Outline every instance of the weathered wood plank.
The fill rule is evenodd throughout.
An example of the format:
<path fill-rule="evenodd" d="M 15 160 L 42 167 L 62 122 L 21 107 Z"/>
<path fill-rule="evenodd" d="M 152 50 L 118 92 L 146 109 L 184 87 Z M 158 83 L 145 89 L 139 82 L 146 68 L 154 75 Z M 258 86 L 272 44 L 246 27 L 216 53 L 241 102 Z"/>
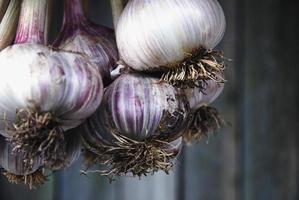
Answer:
<path fill-rule="evenodd" d="M 296 199 L 296 189 L 298 189 L 298 174 L 296 174 L 296 168 L 298 168 L 298 153 L 295 157 L 298 143 L 298 112 L 298 66 L 296 56 L 298 49 L 298 38 L 298 26 L 295 19 L 298 19 L 298 1 L 286 0 L 287 1 L 273 0 L 267 0 L 263 1 L 253 0 L 246 0 L 246 50 L 245 65 L 246 69 L 245 106 L 245 114 L 246 118 L 245 129 L 246 144 L 245 159 L 246 178 L 245 187 L 245 199 L 251 200 L 252 199 L 260 200 L 264 199 L 279 200 L 281 199 L 290 200 Z"/>

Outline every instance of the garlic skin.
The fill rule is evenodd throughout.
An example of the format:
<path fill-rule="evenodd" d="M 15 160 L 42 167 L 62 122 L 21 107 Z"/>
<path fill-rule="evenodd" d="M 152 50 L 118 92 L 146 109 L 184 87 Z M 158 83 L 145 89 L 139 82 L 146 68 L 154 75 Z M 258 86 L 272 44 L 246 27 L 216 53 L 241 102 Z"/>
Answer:
<path fill-rule="evenodd" d="M 0 166 L 6 170 L 6 171 L 15 175 L 27 175 L 33 173 L 39 169 L 42 165 L 42 159 L 38 156 L 34 157 L 33 164 L 30 169 L 25 167 L 24 158 L 24 153 L 20 152 L 14 152 L 13 149 L 14 148 L 12 144 L 7 141 L 6 141 L 4 137 L 0 136 Z"/>
<path fill-rule="evenodd" d="M 84 54 L 89 57 L 89 59 L 99 71 L 102 76 L 104 86 L 108 86 L 112 81 L 110 73 L 116 67 L 118 59 L 118 54 L 115 37 L 114 30 L 104 26 L 95 25 L 86 18 L 83 12 L 82 4 L 81 0 L 65 0 L 64 9 L 64 16 L 63 25 L 61 30 L 58 36 L 53 44 L 54 47 L 65 50 L 79 53 Z"/>
<path fill-rule="evenodd" d="M 35 44 L 17 44 L 4 49 L 0 54 L 0 112 L 2 120 L 0 122 L 0 133 L 7 137 L 12 137 L 13 124 L 16 119 L 16 111 L 23 109 L 27 109 L 38 112 L 52 112 L 59 120 L 59 124 L 64 131 L 77 126 L 86 118 L 92 114 L 100 104 L 103 91 L 101 76 L 90 62 L 83 56 L 67 52 L 59 52 L 53 51 L 46 46 Z"/>
<path fill-rule="evenodd" d="M 207 81 L 205 88 L 202 92 L 202 89 L 200 88 L 184 89 L 183 91 L 187 97 L 189 104 L 191 110 L 196 110 L 200 108 L 202 106 L 206 106 L 210 104 L 216 100 L 218 96 L 222 93 L 225 84 L 212 81 Z"/>
<path fill-rule="evenodd" d="M 147 77 L 136 74 L 124 74 L 116 79 L 105 91 L 102 103 L 99 108 L 84 124 L 84 133 L 83 137 L 92 144 L 96 144 L 98 140 L 105 141 L 109 143 L 114 141 L 111 133 L 115 132 L 129 138 L 139 141 L 149 138 L 155 135 L 166 137 L 172 137 L 179 133 L 184 128 L 184 124 L 187 118 L 188 109 L 184 102 L 181 98 L 177 98 L 178 92 L 174 87 L 168 84 L 159 83 L 159 79 Z"/>
<path fill-rule="evenodd" d="M 116 33 L 117 42 L 120 56 L 126 64 L 136 70 L 142 71 L 147 70 L 161 70 L 160 67 L 173 68 L 177 63 L 181 63 L 184 59 L 192 54 L 200 48 L 213 49 L 220 41 L 224 35 L 226 23 L 223 11 L 219 3 L 215 0 L 131 0 L 127 5 L 122 14 L 117 24 Z"/>

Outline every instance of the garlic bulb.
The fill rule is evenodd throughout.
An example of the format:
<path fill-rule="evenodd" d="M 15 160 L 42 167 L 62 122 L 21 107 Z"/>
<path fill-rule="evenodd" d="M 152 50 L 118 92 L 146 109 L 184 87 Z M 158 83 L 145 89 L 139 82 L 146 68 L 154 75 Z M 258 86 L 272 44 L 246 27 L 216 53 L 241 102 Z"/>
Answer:
<path fill-rule="evenodd" d="M 118 60 L 118 52 L 117 50 L 114 32 L 112 29 L 103 26 L 99 26 L 92 23 L 85 17 L 82 9 L 81 0 L 65 0 L 64 7 L 64 19 L 62 29 L 55 42 L 54 43 L 54 47 L 69 51 L 85 54 L 89 57 L 89 59 L 97 68 L 101 74 L 103 79 L 104 85 L 106 86 L 110 84 L 112 80 L 110 73 L 115 67 Z"/>
<path fill-rule="evenodd" d="M 53 134 L 53 137 L 59 139 L 61 131 L 70 129 L 76 127 L 95 111 L 101 101 L 103 89 L 101 78 L 94 66 L 90 64 L 86 58 L 80 55 L 66 52 L 58 52 L 52 51 L 45 46 L 34 44 L 17 44 L 3 50 L 0 54 L 0 66 L 9 66 L 0 68 L 0 112 L 4 120 L 0 121 L 0 133 L 5 136 L 10 138 L 14 138 L 17 144 L 22 145 L 23 141 L 32 145 L 23 147 L 34 149 L 39 149 L 43 146 L 48 146 L 42 143 L 48 138 L 48 134 Z M 48 152 L 51 157 L 53 152 L 49 152 Z M 35 138 L 40 142 L 33 140 Z M 37 138 L 35 134 L 39 134 Z M 39 146 L 31 146 L 34 144 Z"/>
<path fill-rule="evenodd" d="M 203 91 L 201 90 L 203 89 L 199 88 L 185 89 L 184 92 L 187 97 L 191 110 L 195 110 L 201 107 L 202 106 L 208 105 L 214 101 L 221 93 L 223 90 L 224 86 L 225 85 L 221 83 L 217 83 L 213 81 L 207 81 L 206 85 Z"/>
<path fill-rule="evenodd" d="M 17 27 L 19 16 L 21 1 L 19 0 L 11 0 L 8 6 L 0 25 L 0 50 L 1 50 L 10 45 L 13 41 L 15 37 Z M 0 12 L 2 12 L 1 9 L 4 9 L 5 5 L 5 1 L 0 1 Z"/>
<path fill-rule="evenodd" d="M 168 171 L 174 154 L 166 154 L 162 147 L 178 138 L 184 128 L 186 121 L 188 112 L 188 108 L 183 98 L 178 98 L 178 91 L 171 85 L 159 82 L 159 79 L 136 74 L 123 74 L 112 83 L 105 91 L 102 103 L 97 112 L 90 117 L 83 126 L 82 136 L 85 147 L 90 151 L 105 158 L 109 158 L 112 174 L 121 174 L 132 173 L 139 176 L 150 171 L 163 170 Z M 137 159 L 138 155 L 143 155 Z M 155 163 L 150 166 L 149 163 Z"/>
<path fill-rule="evenodd" d="M 75 53 L 63 51 L 55 51 L 43 45 L 44 41 L 44 35 L 43 31 L 45 27 L 43 23 L 45 15 L 39 13 L 45 11 L 47 0 L 23 0 L 21 11 L 21 17 L 18 29 L 15 45 L 5 48 L 0 54 L 0 97 L 0 113 L 3 119 L 0 123 L 0 133 L 6 137 L 10 138 L 17 149 L 26 152 L 26 160 L 29 160 L 37 155 L 41 155 L 45 161 L 65 155 L 63 149 L 64 131 L 76 127 L 95 111 L 100 104 L 103 92 L 103 86 L 101 76 L 86 56 Z M 41 18 L 34 18 L 37 16 Z"/>
<path fill-rule="evenodd" d="M 184 134 L 184 139 L 187 143 L 191 143 L 194 141 L 199 140 L 204 136 L 209 134 L 207 133 L 213 133 L 217 131 L 221 128 L 227 124 L 220 116 L 216 108 L 210 107 L 209 104 L 213 102 L 221 93 L 224 87 L 224 84 L 213 82 L 215 81 L 207 81 L 203 92 L 201 88 L 186 89 L 182 92 L 184 92 L 188 100 L 191 111 L 190 116 L 187 127 Z"/>
<path fill-rule="evenodd" d="M 21 152 L 14 152 L 13 149 L 14 148 L 12 144 L 7 141 L 6 142 L 4 136 L 0 136 L 0 163 L 1 167 L 5 169 L 7 171 L 16 175 L 27 175 L 33 173 L 39 169 L 41 167 L 42 163 L 42 159 L 38 156 L 34 158 L 32 167 L 28 168 L 26 166 L 23 157 L 24 154 Z"/>
<path fill-rule="evenodd" d="M 171 83 L 176 86 L 195 86 L 197 81 L 208 80 L 212 79 L 218 82 L 224 81 L 221 73 L 224 68 L 222 63 L 218 63 L 216 57 L 221 54 L 208 50 L 214 48 L 220 41 L 224 35 L 226 23 L 224 14 L 222 9 L 217 0 L 132 0 L 127 5 L 118 22 L 116 32 L 117 42 L 120 56 L 126 64 L 138 71 L 148 71 L 165 70 L 167 73 L 161 78 Z"/>
<path fill-rule="evenodd" d="M 10 182 L 15 183 L 23 183 L 28 184 L 31 188 L 33 184 L 34 185 L 39 185 L 43 184 L 46 179 L 40 169 L 42 165 L 42 159 L 38 156 L 34 157 L 34 158 L 30 167 L 28 166 L 26 162 L 24 162 L 24 153 L 22 152 L 17 152 L 13 151 L 14 147 L 10 142 L 6 141 L 4 137 L 0 136 L 0 166 L 5 170 L 4 174 L 8 179 Z"/>
<path fill-rule="evenodd" d="M 181 130 L 184 121 L 186 117 L 186 105 L 182 100 L 177 98 L 178 92 L 170 84 L 159 83 L 158 79 L 135 74 L 124 74 L 113 82 L 110 86 L 106 88 L 101 106 L 93 116 L 89 118 L 88 123 L 95 125 L 93 132 L 97 132 L 104 139 L 105 137 L 109 138 L 111 130 L 115 130 L 125 136 L 140 141 L 158 134 L 159 135 L 168 136 L 172 134 L 175 134 Z"/>

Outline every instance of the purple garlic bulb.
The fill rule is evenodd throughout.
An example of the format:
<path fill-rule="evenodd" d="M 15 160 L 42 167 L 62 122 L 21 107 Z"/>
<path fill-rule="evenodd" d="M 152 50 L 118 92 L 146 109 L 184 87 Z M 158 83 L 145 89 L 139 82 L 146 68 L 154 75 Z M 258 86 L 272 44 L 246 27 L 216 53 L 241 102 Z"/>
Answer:
<path fill-rule="evenodd" d="M 163 170 L 168 172 L 173 165 L 173 160 L 178 153 L 180 144 L 177 140 L 181 135 L 186 125 L 188 113 L 188 106 L 184 97 L 180 95 L 177 89 L 170 85 L 165 83 L 161 83 L 158 78 L 153 78 L 138 74 L 123 74 L 118 78 L 105 90 L 103 100 L 99 108 L 82 126 L 82 133 L 83 143 L 87 150 L 97 155 L 101 163 L 109 163 L 110 168 L 109 175 L 121 175 L 131 173 L 138 176 L 159 170 Z"/>
<path fill-rule="evenodd" d="M 118 53 L 116 45 L 114 30 L 103 26 L 99 26 L 92 23 L 85 17 L 83 11 L 82 7 L 81 0 L 65 0 L 64 7 L 64 17 L 62 29 L 53 45 L 54 47 L 69 51 L 80 53 L 86 55 L 89 59 L 99 71 L 102 76 L 105 87 L 106 86 L 111 83 L 112 79 L 109 73 L 116 67 L 116 63 L 118 60 Z"/>

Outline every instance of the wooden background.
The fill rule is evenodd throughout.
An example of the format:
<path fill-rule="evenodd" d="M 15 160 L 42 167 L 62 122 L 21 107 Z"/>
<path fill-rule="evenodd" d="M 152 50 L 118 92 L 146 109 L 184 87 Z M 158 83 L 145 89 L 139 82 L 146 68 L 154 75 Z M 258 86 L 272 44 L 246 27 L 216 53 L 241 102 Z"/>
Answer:
<path fill-rule="evenodd" d="M 79 175 L 80 163 L 68 171 L 56 173 L 47 184 L 37 190 L 30 191 L 25 187 L 8 184 L 4 178 L 0 177 L 0 200 L 7 200 L 143 200 L 299 200 L 299 137 L 298 133 L 299 127 L 299 92 L 298 63 L 299 9 L 298 0 L 220 0 L 225 11 L 228 25 L 225 38 L 218 48 L 225 50 L 226 56 L 235 60 L 229 64 L 227 72 L 228 83 L 223 94 L 214 104 L 232 125 L 222 131 L 214 137 L 207 138 L 197 145 L 190 147 L 184 147 L 175 169 L 169 176 L 161 173 L 138 180 L 129 177 L 121 178 L 110 185 L 106 179 L 95 176 L 84 177 Z M 90 17 L 95 22 L 111 26 L 110 8 L 108 0 L 91 0 Z M 56 6 L 56 19 L 54 29 L 58 30 L 60 22 L 59 17 L 62 11 L 62 6 Z M 61 0 L 55 0 L 56 2 L 61 4 Z"/>

